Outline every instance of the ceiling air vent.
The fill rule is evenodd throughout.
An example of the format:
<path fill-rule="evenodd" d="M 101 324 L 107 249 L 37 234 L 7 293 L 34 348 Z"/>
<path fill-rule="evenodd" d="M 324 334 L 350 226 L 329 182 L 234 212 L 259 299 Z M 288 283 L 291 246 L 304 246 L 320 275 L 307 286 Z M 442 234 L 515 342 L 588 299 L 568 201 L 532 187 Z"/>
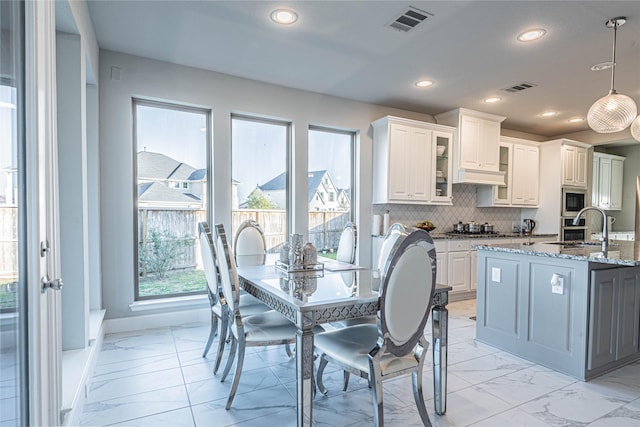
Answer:
<path fill-rule="evenodd" d="M 390 27 L 403 32 L 407 32 L 413 29 L 427 18 L 434 15 L 433 14 L 426 12 L 410 6 L 410 7 L 397 17 L 390 21 L 386 25 Z"/>
<path fill-rule="evenodd" d="M 538 85 L 531 83 L 527 82 L 523 82 L 503 89 L 504 90 L 511 93 L 516 93 L 536 86 Z"/>

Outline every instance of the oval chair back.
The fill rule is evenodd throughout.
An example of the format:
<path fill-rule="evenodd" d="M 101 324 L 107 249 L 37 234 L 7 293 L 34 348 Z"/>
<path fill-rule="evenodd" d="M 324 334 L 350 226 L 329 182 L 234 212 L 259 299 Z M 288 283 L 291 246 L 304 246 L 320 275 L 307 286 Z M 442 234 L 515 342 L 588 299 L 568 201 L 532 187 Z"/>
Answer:
<path fill-rule="evenodd" d="M 421 230 L 416 230 L 403 239 L 398 239 L 392 250 L 393 254 L 382 273 L 382 290 L 381 294 L 379 331 L 387 351 L 397 356 L 403 356 L 411 352 L 422 337 L 431 307 L 435 287 L 436 267 L 436 255 L 434 243 L 428 232 Z"/>
<path fill-rule="evenodd" d="M 259 224 L 253 220 L 247 220 L 241 223 L 236 233 L 233 248 L 235 255 L 235 260 L 238 267 L 266 264 L 266 242 L 263 231 Z"/>
<path fill-rule="evenodd" d="M 340 238 L 337 250 L 336 259 L 338 261 L 353 264 L 355 259 L 357 244 L 357 230 L 355 224 L 348 222 L 342 232 Z"/>
<path fill-rule="evenodd" d="M 380 275 L 384 271 L 390 259 L 390 255 L 392 254 L 392 250 L 398 239 L 404 239 L 407 235 L 406 228 L 401 223 L 393 223 L 385 235 L 381 247 L 380 253 L 377 262 L 377 271 Z M 377 291 L 380 289 L 372 289 Z"/>
<path fill-rule="evenodd" d="M 216 224 L 216 243 L 215 248 L 216 258 L 218 262 L 222 292 L 231 312 L 235 313 L 238 308 L 239 302 L 239 290 L 237 286 L 239 282 L 235 261 L 232 248 L 228 244 L 226 235 L 223 224 Z"/>

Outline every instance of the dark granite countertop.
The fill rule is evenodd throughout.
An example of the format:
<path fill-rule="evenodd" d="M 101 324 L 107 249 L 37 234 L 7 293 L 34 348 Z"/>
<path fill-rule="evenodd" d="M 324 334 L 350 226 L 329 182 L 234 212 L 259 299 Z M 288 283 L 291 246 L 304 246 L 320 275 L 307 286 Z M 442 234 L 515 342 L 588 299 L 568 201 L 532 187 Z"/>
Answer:
<path fill-rule="evenodd" d="M 605 252 L 601 252 L 600 241 L 587 241 L 585 245 L 568 244 L 536 243 L 531 244 L 521 243 L 510 243 L 492 245 L 488 244 L 472 245 L 472 248 L 497 252 L 514 253 L 537 256 L 559 258 L 584 261 L 629 266 L 640 266 L 640 241 L 631 241 L 617 240 L 610 242 L 609 249 Z"/>

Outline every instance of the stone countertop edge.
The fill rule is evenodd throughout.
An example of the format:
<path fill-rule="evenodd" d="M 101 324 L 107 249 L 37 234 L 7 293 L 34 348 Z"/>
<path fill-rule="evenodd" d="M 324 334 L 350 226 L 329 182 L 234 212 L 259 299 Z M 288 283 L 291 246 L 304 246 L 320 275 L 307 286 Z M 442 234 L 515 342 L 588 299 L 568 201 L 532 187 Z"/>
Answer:
<path fill-rule="evenodd" d="M 543 234 L 523 235 L 519 233 L 502 233 L 498 232 L 495 234 L 490 235 L 482 234 L 455 234 L 451 235 L 444 233 L 430 233 L 433 240 L 443 240 L 466 239 L 486 239 L 509 238 L 530 238 L 547 237 L 551 240 L 555 240 L 558 236 L 558 234 Z M 384 235 L 372 235 L 373 238 L 384 238 Z"/>
<path fill-rule="evenodd" d="M 598 246 L 592 246 L 577 248 L 563 249 L 562 245 L 555 245 L 543 243 L 536 243 L 532 245 L 525 245 L 517 243 L 491 245 L 489 244 L 472 244 L 473 249 L 507 253 L 521 254 L 544 257 L 593 262 L 616 265 L 627 266 L 640 266 L 640 241 L 615 241 L 613 246 L 610 247 L 606 255 L 603 255 Z M 593 256 L 597 254 L 600 256 Z"/>

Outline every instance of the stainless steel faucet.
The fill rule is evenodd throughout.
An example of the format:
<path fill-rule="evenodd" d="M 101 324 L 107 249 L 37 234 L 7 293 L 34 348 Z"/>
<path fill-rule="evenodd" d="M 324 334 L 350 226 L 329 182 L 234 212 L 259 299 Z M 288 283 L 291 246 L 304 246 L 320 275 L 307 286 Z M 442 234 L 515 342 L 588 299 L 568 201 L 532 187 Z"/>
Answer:
<path fill-rule="evenodd" d="M 602 209 L 598 207 L 589 206 L 584 208 L 579 211 L 573 221 L 573 226 L 578 225 L 579 220 L 583 213 L 589 210 L 595 210 L 601 213 L 603 218 L 602 241 L 602 252 L 606 251 L 608 247 L 608 220 L 606 212 Z"/>

